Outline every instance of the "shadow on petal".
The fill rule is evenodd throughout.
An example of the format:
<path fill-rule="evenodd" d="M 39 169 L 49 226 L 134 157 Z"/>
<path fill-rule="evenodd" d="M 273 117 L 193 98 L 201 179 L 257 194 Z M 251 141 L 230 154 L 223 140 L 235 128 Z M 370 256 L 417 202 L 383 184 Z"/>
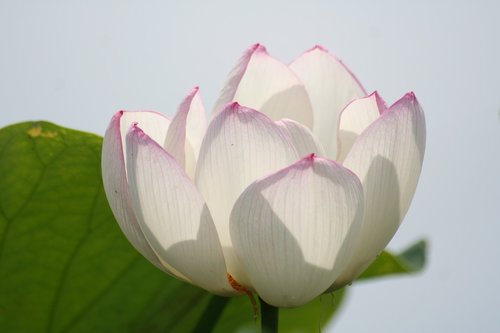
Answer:
<path fill-rule="evenodd" d="M 309 98 L 303 86 L 301 85 L 295 85 L 285 90 L 275 94 L 271 97 L 260 107 L 259 111 L 267 115 L 273 120 L 288 119 L 294 120 L 306 126 L 311 130 L 313 126 L 313 113 Z"/>
<path fill-rule="evenodd" d="M 284 198 L 281 202 L 271 201 L 262 192 L 280 180 L 276 177 L 262 180 L 258 190 L 251 198 L 247 206 L 255 209 L 249 209 L 233 210 L 231 217 L 231 234 L 237 256 L 244 267 L 252 285 L 257 292 L 267 303 L 281 307 L 293 307 L 305 304 L 324 292 L 329 288 L 345 267 L 352 253 L 355 239 L 359 229 L 351 226 L 342 236 L 337 237 L 333 231 L 335 227 L 333 217 L 330 225 L 316 223 L 312 215 L 310 219 L 304 220 L 290 228 L 285 221 L 300 215 L 301 204 L 287 202 L 293 194 L 289 193 L 284 194 Z M 315 170 L 317 175 L 329 181 L 334 181 L 320 173 Z M 315 198 L 303 198 L 305 202 L 314 202 Z M 360 219 L 362 212 L 358 211 L 354 219 Z M 242 204 L 237 202 L 235 207 Z M 316 208 L 321 210 L 321 205 Z"/>
<path fill-rule="evenodd" d="M 365 196 L 365 211 L 363 219 L 363 223 L 360 236 L 356 244 L 353 257 L 338 279 L 336 280 L 331 289 L 338 289 L 350 283 L 360 275 L 376 258 L 380 254 L 390 241 L 396 232 L 403 216 L 400 211 L 400 185 L 396 169 L 393 163 L 388 159 L 379 155 L 373 158 L 363 181 L 363 185 Z"/>
<path fill-rule="evenodd" d="M 224 258 L 216 230 L 209 211 L 205 204 L 201 213 L 199 227 L 196 233 L 196 238 L 181 240 L 161 251 L 158 255 L 164 262 L 171 266 L 176 270 L 190 279 L 192 283 L 213 293 L 223 296 L 232 296 L 238 294 L 229 284 L 227 280 L 227 272 Z M 161 247 L 161 243 L 157 237 L 149 230 L 145 233 L 150 236 L 148 240 L 152 245 L 153 248 Z M 177 223 L 182 224 L 184 221 L 171 221 L 168 223 Z M 184 238 L 188 238 L 184 235 L 179 235 L 179 239 Z M 181 230 L 184 228 L 179 228 L 180 232 L 186 232 Z M 189 233 L 194 235 L 194 231 Z"/>

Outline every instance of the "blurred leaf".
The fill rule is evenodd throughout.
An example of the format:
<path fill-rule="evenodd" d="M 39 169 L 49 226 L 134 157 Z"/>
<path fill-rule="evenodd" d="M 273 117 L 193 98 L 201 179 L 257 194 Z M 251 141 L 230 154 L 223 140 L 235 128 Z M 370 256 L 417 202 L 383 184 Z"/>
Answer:
<path fill-rule="evenodd" d="M 392 254 L 384 250 L 377 258 L 363 273 L 357 280 L 360 280 L 376 278 L 388 275 L 416 273 L 422 270 L 425 265 L 426 259 L 426 251 L 427 245 L 425 240 L 421 240 L 408 248 L 398 255 Z"/>

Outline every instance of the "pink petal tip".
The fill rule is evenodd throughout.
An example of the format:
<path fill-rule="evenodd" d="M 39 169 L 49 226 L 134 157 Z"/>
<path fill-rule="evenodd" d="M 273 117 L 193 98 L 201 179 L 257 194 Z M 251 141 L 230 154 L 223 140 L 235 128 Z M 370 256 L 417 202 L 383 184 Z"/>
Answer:
<path fill-rule="evenodd" d="M 236 111 L 240 109 L 240 105 L 237 101 L 233 101 L 233 102 L 228 103 L 226 107 L 226 109 L 233 111 Z"/>
<path fill-rule="evenodd" d="M 232 114 L 237 114 L 254 111 L 253 109 L 246 107 L 240 104 L 236 101 L 234 101 L 227 104 L 223 111 L 226 111 Z"/>
<path fill-rule="evenodd" d="M 408 92 L 402 97 L 393 104 L 393 106 L 399 104 L 411 104 L 418 103 L 417 99 L 413 91 L 409 91 L 411 92 Z"/>
<path fill-rule="evenodd" d="M 379 113 L 380 114 L 384 113 L 387 109 L 388 108 L 386 103 L 385 101 L 376 90 L 374 92 L 369 95 L 369 97 L 370 97 L 374 96 L 378 105 Z"/>
<path fill-rule="evenodd" d="M 266 53 L 267 55 L 267 51 L 265 47 L 265 46 L 259 43 L 257 43 L 253 45 L 248 49 L 248 53 L 252 54 L 257 53 L 261 53 L 259 52 Z"/>
<path fill-rule="evenodd" d="M 325 47 L 321 45 L 317 44 L 309 50 L 308 49 L 308 53 L 309 51 L 313 51 L 317 50 L 327 53 L 329 53 L 328 49 Z"/>
<path fill-rule="evenodd" d="M 315 161 L 318 157 L 315 153 L 310 153 L 295 163 L 295 165 L 300 167 L 301 168 L 307 168 L 312 167 Z"/>
<path fill-rule="evenodd" d="M 318 156 L 315 154 L 315 153 L 312 153 L 307 156 L 304 158 L 312 161 Z"/>

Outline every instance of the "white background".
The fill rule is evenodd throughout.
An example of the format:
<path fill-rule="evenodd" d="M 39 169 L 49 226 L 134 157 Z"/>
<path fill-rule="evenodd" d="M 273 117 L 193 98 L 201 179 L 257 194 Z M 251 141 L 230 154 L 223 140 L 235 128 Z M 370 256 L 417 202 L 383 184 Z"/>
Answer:
<path fill-rule="evenodd" d="M 429 262 L 424 274 L 356 284 L 343 310 L 327 331 L 336 332 L 500 332 L 500 176 L 500 2 L 496 1 L 261 1 L 77 1 L 0 1 L 0 128 L 13 122 L 44 119 L 66 126 L 102 134 L 111 116 L 119 109 L 153 109 L 171 115 L 190 88 L 199 84 L 208 110 L 214 102 L 228 72 L 246 48 L 256 42 L 263 43 L 275 57 L 288 62 L 315 44 L 322 44 L 344 60 L 369 91 L 378 90 L 390 105 L 410 89 L 414 91 L 425 110 L 428 130 L 427 149 L 419 186 L 408 215 L 389 247 L 398 250 L 423 237 L 430 241 Z"/>

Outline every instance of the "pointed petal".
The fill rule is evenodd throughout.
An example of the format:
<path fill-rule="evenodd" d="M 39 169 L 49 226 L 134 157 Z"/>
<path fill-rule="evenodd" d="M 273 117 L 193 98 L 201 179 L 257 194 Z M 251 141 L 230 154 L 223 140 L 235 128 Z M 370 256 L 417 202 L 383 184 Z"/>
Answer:
<path fill-rule="evenodd" d="M 121 114 L 119 124 L 119 129 L 123 154 L 125 157 L 126 147 L 126 135 L 130 127 L 133 123 L 137 123 L 153 140 L 160 144 L 164 143 L 171 121 L 161 113 L 150 111 L 120 111 Z M 125 169 L 126 173 L 126 169 L 127 159 L 124 157 Z"/>
<path fill-rule="evenodd" d="M 187 115 L 186 134 L 187 138 L 192 146 L 196 161 L 201 145 L 206 129 L 207 124 L 206 121 L 205 109 L 200 95 L 199 88 L 196 86 L 194 94 L 191 99 L 188 116 Z"/>
<path fill-rule="evenodd" d="M 175 116 L 174 116 L 168 129 L 164 144 L 163 146 L 166 151 L 175 158 L 180 165 L 185 169 L 185 152 L 186 130 L 187 117 L 189 112 L 191 101 L 195 92 L 198 90 L 196 88 L 190 92 L 180 105 Z"/>
<path fill-rule="evenodd" d="M 297 153 L 287 134 L 269 118 L 260 112 L 232 103 L 224 110 L 215 116 L 209 125 L 200 152 L 196 175 L 196 184 L 206 201 L 214 219 L 224 252 L 229 273 L 241 284 L 245 285 L 246 281 L 243 271 L 234 257 L 229 232 L 229 216 L 234 203 L 239 196 L 248 185 L 256 179 L 274 172 L 290 164 L 298 158 Z"/>
<path fill-rule="evenodd" d="M 127 112 L 122 112 L 120 123 L 120 130 L 121 140 L 123 147 L 123 154 L 126 150 L 126 136 L 128 130 L 133 123 L 137 123 L 152 139 L 161 145 L 164 143 L 168 130 L 171 121 L 162 114 L 152 111 L 129 111 Z"/>
<path fill-rule="evenodd" d="M 266 114 L 271 118 L 275 120 L 286 118 L 295 120 L 310 128 L 313 124 L 313 113 L 310 101 L 304 86 L 293 72 L 287 66 L 270 56 L 262 45 L 256 44 L 248 50 L 230 74 L 224 89 L 223 89 L 214 109 L 214 113 L 221 111 L 227 103 L 235 101 L 244 106 L 255 109 Z"/>
<path fill-rule="evenodd" d="M 376 91 L 369 96 L 355 100 L 348 104 L 342 111 L 340 115 L 337 146 L 338 146 L 336 162 L 342 162 L 351 148 L 358 136 L 386 110 L 385 104 Z"/>
<path fill-rule="evenodd" d="M 387 245 L 397 230 L 408 209 L 416 188 L 422 165 L 425 147 L 426 131 L 424 115 L 418 102 L 413 93 L 408 93 L 392 106 L 361 134 L 353 145 L 344 162 L 344 166 L 356 173 L 361 180 L 364 188 L 365 204 L 364 220 L 360 239 L 351 262 L 336 284 L 349 283 L 363 271 Z"/>
<path fill-rule="evenodd" d="M 234 247 L 239 259 L 247 269 L 251 283 L 257 292 L 267 303 L 281 307 L 289 307 L 303 305 L 322 293 L 330 286 L 348 262 L 361 227 L 363 192 L 359 179 L 350 171 L 332 161 L 316 157 L 312 154 L 282 170 L 250 185 L 238 199 L 232 212 L 230 228 Z"/>
<path fill-rule="evenodd" d="M 148 244 L 139 226 L 133 209 L 127 180 L 123 150 L 124 145 L 122 141 L 121 123 L 126 121 L 134 116 L 135 112 L 131 114 L 127 112 L 121 111 L 114 115 L 106 131 L 103 142 L 102 153 L 102 173 L 105 192 L 112 211 L 122 231 L 131 244 L 146 258 L 156 266 L 164 271 L 168 271 L 160 262 Z M 151 117 L 160 116 L 156 115 L 147 115 L 144 117 Z"/>
<path fill-rule="evenodd" d="M 276 122 L 279 126 L 283 128 L 289 135 L 294 145 L 298 152 L 301 157 L 314 153 L 320 156 L 325 156 L 324 150 L 321 145 L 314 137 L 312 133 L 308 128 L 301 124 L 295 121 L 288 119 L 284 119 Z"/>
<path fill-rule="evenodd" d="M 127 166 L 133 203 L 141 229 L 152 248 L 162 260 L 190 279 L 192 283 L 212 292 L 223 295 L 236 294 L 227 281 L 225 264 L 218 236 L 209 211 L 203 199 L 192 182 L 177 161 L 138 127 L 134 124 L 127 135 Z"/>
<path fill-rule="evenodd" d="M 295 72 L 303 83 L 310 98 L 314 112 L 314 123 L 313 132 L 315 136 L 322 144 L 328 157 L 334 159 L 336 156 L 336 132 L 339 112 L 353 99 L 365 96 L 366 92 L 359 82 L 340 60 L 329 54 L 327 50 L 319 46 L 316 46 L 291 63 L 289 67 Z"/>
<path fill-rule="evenodd" d="M 198 91 L 198 87 L 195 87 L 182 102 L 168 129 L 164 144 L 164 148 L 173 156 L 184 169 L 189 176 L 193 178 L 196 164 L 194 151 L 187 137 L 187 123 L 191 109 L 192 102 Z"/>

